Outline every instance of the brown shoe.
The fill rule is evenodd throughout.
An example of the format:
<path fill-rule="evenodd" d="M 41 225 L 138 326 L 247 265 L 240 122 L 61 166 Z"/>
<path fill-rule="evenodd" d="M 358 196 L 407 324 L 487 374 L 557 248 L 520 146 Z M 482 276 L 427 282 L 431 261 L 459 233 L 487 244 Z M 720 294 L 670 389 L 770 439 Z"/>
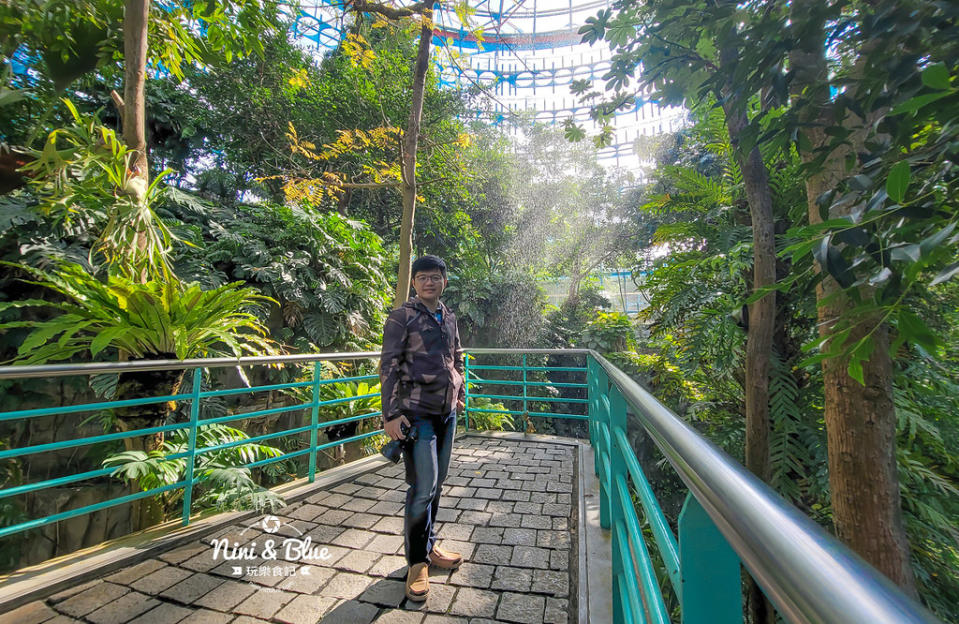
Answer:
<path fill-rule="evenodd" d="M 431 564 L 439 568 L 454 570 L 458 568 L 463 562 L 463 557 L 458 553 L 446 551 L 434 545 L 430 555 Z"/>
<path fill-rule="evenodd" d="M 413 601 L 421 602 L 427 599 L 429 591 L 428 568 L 428 563 L 416 563 L 409 567 L 406 584 L 406 597 Z"/>

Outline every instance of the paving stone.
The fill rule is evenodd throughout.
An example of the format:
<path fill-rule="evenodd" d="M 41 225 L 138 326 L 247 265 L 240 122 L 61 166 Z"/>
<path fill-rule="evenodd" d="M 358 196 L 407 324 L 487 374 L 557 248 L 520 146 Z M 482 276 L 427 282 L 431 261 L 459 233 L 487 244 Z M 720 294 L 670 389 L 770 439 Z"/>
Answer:
<path fill-rule="evenodd" d="M 345 519 L 342 523 L 343 526 L 350 527 L 368 529 L 378 522 L 381 518 L 380 516 L 361 512 L 358 512 Z"/>
<path fill-rule="evenodd" d="M 321 524 L 310 530 L 307 534 L 315 544 L 328 544 L 339 535 L 345 531 L 345 527 Z"/>
<path fill-rule="evenodd" d="M 439 544 L 441 548 L 447 551 L 460 554 L 465 560 L 470 560 L 477 545 L 470 542 L 466 542 L 454 540 L 448 540 L 444 539 Z"/>
<path fill-rule="evenodd" d="M 501 544 L 504 528 L 498 527 L 477 527 L 472 533 L 472 537 L 468 540 L 478 544 L 486 543 L 491 544 Z"/>
<path fill-rule="evenodd" d="M 178 564 L 181 567 L 198 572 L 207 572 L 218 566 L 223 562 L 221 558 L 214 559 L 214 550 L 211 545 L 208 550 Z"/>
<path fill-rule="evenodd" d="M 370 510 L 370 508 L 377 504 L 376 501 L 359 498 L 354 498 L 341 506 L 342 509 L 357 512 L 365 512 Z"/>
<path fill-rule="evenodd" d="M 506 545 L 515 545 L 536 546 L 536 529 L 508 528 L 503 532 L 502 543 Z"/>
<path fill-rule="evenodd" d="M 444 613 L 448 612 L 452 603 L 457 588 L 449 585 L 434 583 L 431 577 L 431 582 L 429 595 L 422 608 L 429 612 L 440 613 Z M 407 601 L 408 606 L 417 604 Z"/>
<path fill-rule="evenodd" d="M 450 574 L 449 582 L 454 585 L 467 586 L 478 588 L 489 588 L 495 567 L 494 566 L 481 564 L 467 563 L 463 563 L 459 568 Z"/>
<path fill-rule="evenodd" d="M 305 502 L 315 504 L 322 505 L 329 508 L 338 508 L 351 500 L 350 496 L 341 493 L 337 493 L 329 490 L 324 490 L 307 498 Z"/>
<path fill-rule="evenodd" d="M 476 497 L 497 500 L 501 499 L 503 496 L 503 490 L 499 488 L 477 488 L 475 495 Z"/>
<path fill-rule="evenodd" d="M 372 514 L 377 514 L 385 516 L 394 516 L 402 512 L 405 505 L 397 502 L 380 501 L 375 504 L 367 511 Z"/>
<path fill-rule="evenodd" d="M 364 486 L 355 492 L 354 495 L 360 497 L 372 499 L 377 502 L 381 495 L 385 494 L 388 490 L 384 488 L 372 486 Z"/>
<path fill-rule="evenodd" d="M 493 513 L 488 526 L 495 527 L 515 528 L 520 527 L 521 519 L 526 517 L 521 514 L 509 513 Z"/>
<path fill-rule="evenodd" d="M 521 526 L 524 528 L 531 528 L 545 530 L 551 529 L 552 525 L 551 518 L 548 516 L 542 516 L 524 515 L 522 517 Z"/>
<path fill-rule="evenodd" d="M 277 586 L 280 589 L 299 593 L 312 594 L 322 587 L 331 578 L 335 575 L 335 570 L 330 568 L 315 566 L 301 566 L 296 573 L 282 580 Z"/>
<path fill-rule="evenodd" d="M 378 532 L 390 534 L 402 534 L 404 529 L 404 520 L 400 517 L 384 517 L 371 527 L 371 530 Z"/>
<path fill-rule="evenodd" d="M 219 611 L 229 611 L 256 591 L 256 587 L 248 583 L 242 583 L 237 581 L 229 580 L 196 600 L 193 604 Z"/>
<path fill-rule="evenodd" d="M 191 572 L 170 566 L 166 566 L 153 572 L 130 584 L 133 589 L 146 593 L 155 595 L 183 580 L 190 576 Z"/>
<path fill-rule="evenodd" d="M 437 532 L 438 537 L 445 539 L 449 539 L 461 541 L 469 541 L 474 529 L 473 525 L 456 523 L 444 523 Z M 476 530 L 480 530 L 478 527 Z"/>
<path fill-rule="evenodd" d="M 514 512 L 520 514 L 542 515 L 543 504 L 526 502 L 516 502 L 514 505 Z"/>
<path fill-rule="evenodd" d="M 329 508 L 322 506 L 311 504 L 305 504 L 290 513 L 289 516 L 296 519 L 311 521 L 329 510 Z"/>
<path fill-rule="evenodd" d="M 398 578 L 405 578 L 407 564 L 406 563 L 405 557 L 399 556 L 386 555 L 376 561 L 373 565 L 366 573 L 371 576 Z"/>
<path fill-rule="evenodd" d="M 337 569 L 360 573 L 366 573 L 372 566 L 382 555 L 377 552 L 372 552 L 364 550 L 355 550 L 350 552 L 334 564 Z"/>
<path fill-rule="evenodd" d="M 502 500 L 493 500 L 487 502 L 487 506 L 486 510 L 490 512 L 504 514 L 513 512 L 515 503 L 510 501 Z"/>
<path fill-rule="evenodd" d="M 422 624 L 424 618 L 424 614 L 418 612 L 399 609 L 390 609 L 382 613 L 374 622 L 376 624 Z"/>
<path fill-rule="evenodd" d="M 513 547 L 509 546 L 486 544 L 482 544 L 477 547 L 476 551 L 471 560 L 477 563 L 496 565 L 509 565 L 511 560 Z"/>
<path fill-rule="evenodd" d="M 526 624 L 542 624 L 545 610 L 545 597 L 531 596 L 519 593 L 503 593 L 496 614 L 497 619 Z"/>
<path fill-rule="evenodd" d="M 400 535 L 376 535 L 370 543 L 365 546 L 365 550 L 386 554 L 394 554 L 404 547 L 404 537 Z"/>
<path fill-rule="evenodd" d="M 115 601 L 125 594 L 129 593 L 129 589 L 120 585 L 104 582 L 98 582 L 81 592 L 57 604 L 57 611 L 73 617 L 81 617 L 108 603 Z"/>
<path fill-rule="evenodd" d="M 179 624 L 225 624 L 233 618 L 233 614 L 226 614 L 204 609 L 200 609 L 192 612 L 186 619 L 182 620 Z M 150 624 L 148 621 L 143 624 Z"/>
<path fill-rule="evenodd" d="M 130 624 L 175 624 L 186 618 L 195 612 L 191 609 L 166 602 L 160 604 L 151 610 L 144 613 L 131 621 Z"/>
<path fill-rule="evenodd" d="M 566 493 L 564 494 L 557 494 L 556 498 L 556 502 L 560 503 L 571 504 L 571 493 Z"/>
<path fill-rule="evenodd" d="M 270 623 L 266 620 L 250 616 L 244 615 L 238 617 L 230 623 L 233 624 L 268 624 Z"/>
<path fill-rule="evenodd" d="M 569 520 L 564 517 L 552 517 L 552 526 L 553 530 L 569 531 Z"/>
<path fill-rule="evenodd" d="M 422 624 L 470 624 L 466 618 L 455 617 L 444 615 L 432 614 L 428 614 Z"/>
<path fill-rule="evenodd" d="M 537 546 L 546 548 L 561 549 L 569 549 L 570 545 L 570 535 L 568 532 L 547 530 L 537 531 Z"/>
<path fill-rule="evenodd" d="M 83 624 L 82 620 L 76 619 L 63 615 L 58 615 L 52 619 L 46 621 L 42 624 Z"/>
<path fill-rule="evenodd" d="M 550 568 L 554 570 L 569 570 L 569 555 L 568 551 L 556 550 L 552 550 L 550 553 Z"/>
<path fill-rule="evenodd" d="M 380 476 L 373 473 L 365 473 L 367 474 L 362 474 L 357 477 L 353 479 L 354 483 L 366 485 L 376 485 L 384 479 Z"/>
<path fill-rule="evenodd" d="M 487 525 L 492 517 L 492 513 L 468 510 L 467 510 L 461 512 L 458 522 L 464 524 Z"/>
<path fill-rule="evenodd" d="M 485 499 L 480 499 L 464 498 L 457 504 L 457 508 L 467 510 L 481 511 L 485 510 L 487 505 L 490 502 Z"/>
<path fill-rule="evenodd" d="M 105 603 L 99 608 L 83 616 L 94 624 L 123 624 L 160 604 L 155 598 L 136 592 L 129 592 L 116 599 Z"/>
<path fill-rule="evenodd" d="M 487 478 L 474 478 L 470 480 L 469 485 L 473 487 L 482 488 L 492 488 L 496 486 L 496 480 Z"/>
<path fill-rule="evenodd" d="M 346 495 L 351 495 L 353 494 L 362 488 L 362 486 L 350 483 L 342 483 L 332 488 L 332 492 L 338 493 Z"/>
<path fill-rule="evenodd" d="M 567 599 L 562 599 L 547 597 L 546 602 L 544 621 L 545 624 L 569 624 L 569 603 Z"/>
<path fill-rule="evenodd" d="M 460 510 L 443 507 L 438 510 L 436 518 L 436 522 L 457 522 L 461 513 Z"/>
<path fill-rule="evenodd" d="M 257 590 L 232 610 L 236 613 L 269 620 L 287 604 L 301 594 L 269 588 Z"/>
<path fill-rule="evenodd" d="M 363 593 L 359 596 L 359 600 L 375 604 L 384 607 L 398 607 L 405 598 L 405 581 L 381 579 L 374 582 L 366 588 Z"/>
<path fill-rule="evenodd" d="M 394 489 L 405 488 L 407 485 L 404 479 L 396 478 L 397 477 L 404 474 L 405 469 L 402 469 L 398 472 L 393 473 L 391 477 L 383 479 L 379 484 L 379 487 Z"/>
<path fill-rule="evenodd" d="M 184 604 L 190 604 L 214 589 L 225 581 L 221 578 L 202 573 L 196 573 L 160 593 L 160 596 L 180 602 Z"/>
<path fill-rule="evenodd" d="M 550 567 L 549 562 L 550 550 L 541 548 L 526 546 L 516 546 L 514 549 L 511 565 L 521 567 L 526 567 L 547 569 Z"/>
<path fill-rule="evenodd" d="M 370 624 L 378 614 L 379 608 L 371 604 L 355 601 L 357 600 L 347 600 L 338 604 L 323 617 L 322 624 Z"/>
<path fill-rule="evenodd" d="M 345 519 L 353 515 L 354 512 L 341 509 L 331 509 L 316 517 L 314 521 L 321 524 L 336 526 L 340 525 Z"/>
<path fill-rule="evenodd" d="M 323 595 L 336 598 L 353 599 L 360 595 L 373 581 L 373 579 L 364 575 L 345 572 L 338 572 L 328 583 L 323 590 Z"/>
<path fill-rule="evenodd" d="M 287 624 L 315 624 L 330 610 L 337 604 L 338 600 L 332 597 L 309 595 L 298 595 L 292 601 L 288 603 L 274 616 L 273 620 Z"/>
<path fill-rule="evenodd" d="M 444 488 L 445 493 L 449 496 L 468 498 L 474 497 L 476 493 L 476 488 L 457 486 L 453 486 L 448 489 Z"/>
<path fill-rule="evenodd" d="M 498 566 L 495 571 L 490 587 L 490 589 L 497 590 L 503 590 L 517 592 L 527 592 L 530 590 L 533 570 L 508 566 Z"/>
<path fill-rule="evenodd" d="M 466 587 L 459 590 L 456 595 L 449 612 L 453 615 L 476 616 L 485 617 L 493 617 L 496 612 L 496 607 L 499 596 L 496 592 L 486 591 Z"/>
<path fill-rule="evenodd" d="M 380 502 L 391 502 L 404 504 L 406 499 L 406 490 L 401 490 L 391 489 L 381 496 L 379 498 Z"/>
<path fill-rule="evenodd" d="M 541 570 L 538 569 L 533 571 L 533 580 L 530 592 L 548 594 L 557 597 L 564 597 L 569 595 L 569 573 L 565 571 Z"/>
<path fill-rule="evenodd" d="M 0 624 L 39 624 L 57 616 L 57 613 L 42 601 L 34 601 L 10 611 L 0 614 Z"/>
<path fill-rule="evenodd" d="M 357 529 L 348 529 L 333 539 L 331 543 L 340 546 L 351 549 L 358 549 L 362 548 L 372 540 L 375 535 L 373 532 Z"/>
<path fill-rule="evenodd" d="M 167 565 L 164 562 L 156 559 L 150 559 L 122 569 L 108 576 L 104 577 L 105 581 L 121 584 L 129 584 Z"/>

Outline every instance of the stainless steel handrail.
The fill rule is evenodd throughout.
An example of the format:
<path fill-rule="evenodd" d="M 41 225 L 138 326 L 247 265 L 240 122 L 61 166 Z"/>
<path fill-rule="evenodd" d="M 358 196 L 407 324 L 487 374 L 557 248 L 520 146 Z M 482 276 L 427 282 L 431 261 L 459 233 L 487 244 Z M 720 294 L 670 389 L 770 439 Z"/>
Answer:
<path fill-rule="evenodd" d="M 636 413 L 644 427 L 771 600 L 788 621 L 797 623 L 902 624 L 914 623 L 941 624 L 939 620 L 880 573 L 673 413 L 627 375 L 597 353 L 591 353 Z"/>

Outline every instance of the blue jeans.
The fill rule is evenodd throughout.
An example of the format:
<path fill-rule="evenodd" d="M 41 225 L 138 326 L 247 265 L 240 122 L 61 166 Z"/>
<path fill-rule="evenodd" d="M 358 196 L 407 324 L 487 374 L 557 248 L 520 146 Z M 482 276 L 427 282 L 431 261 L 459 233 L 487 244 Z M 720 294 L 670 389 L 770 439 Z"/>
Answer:
<path fill-rule="evenodd" d="M 443 485 L 448 472 L 456 424 L 456 410 L 444 416 L 438 416 L 418 414 L 406 414 L 412 429 L 416 429 L 416 439 L 412 444 L 412 448 L 406 448 L 403 453 L 406 470 L 406 480 L 410 487 L 407 491 L 404 525 L 406 558 L 409 565 L 430 561 L 429 556 L 436 539 L 434 526 Z"/>

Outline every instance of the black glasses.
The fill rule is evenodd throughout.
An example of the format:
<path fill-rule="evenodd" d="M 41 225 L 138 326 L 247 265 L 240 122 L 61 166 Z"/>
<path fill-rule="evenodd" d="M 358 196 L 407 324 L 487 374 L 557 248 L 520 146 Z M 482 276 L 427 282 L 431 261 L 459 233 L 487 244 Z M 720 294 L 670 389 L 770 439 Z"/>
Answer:
<path fill-rule="evenodd" d="M 441 283 L 444 279 L 444 276 L 435 274 L 431 275 L 418 274 L 413 280 L 422 283 L 430 282 L 435 283 Z"/>

